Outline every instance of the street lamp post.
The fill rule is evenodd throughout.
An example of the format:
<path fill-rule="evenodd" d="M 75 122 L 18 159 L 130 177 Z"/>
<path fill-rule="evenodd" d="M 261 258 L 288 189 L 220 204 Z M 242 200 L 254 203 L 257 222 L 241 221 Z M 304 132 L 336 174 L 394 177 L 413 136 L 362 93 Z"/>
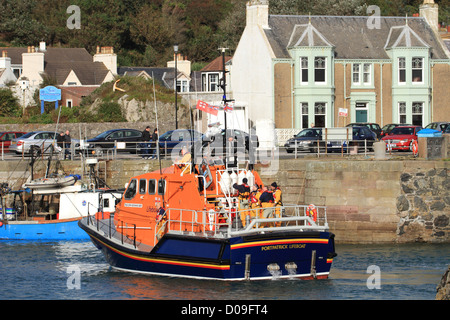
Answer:
<path fill-rule="evenodd" d="M 175 61 L 174 80 L 175 98 L 175 128 L 178 129 L 177 109 L 177 70 L 177 60 L 178 46 L 176 43 L 174 46 L 174 53 L 175 53 L 174 57 Z"/>

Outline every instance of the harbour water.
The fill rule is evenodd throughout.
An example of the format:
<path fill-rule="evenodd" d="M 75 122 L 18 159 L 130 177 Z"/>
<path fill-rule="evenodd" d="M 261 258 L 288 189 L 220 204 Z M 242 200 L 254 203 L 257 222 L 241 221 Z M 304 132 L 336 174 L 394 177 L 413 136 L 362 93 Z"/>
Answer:
<path fill-rule="evenodd" d="M 338 256 L 334 259 L 330 277 L 326 280 L 274 280 L 243 282 L 228 282 L 152 276 L 117 271 L 110 268 L 100 251 L 89 241 L 35 242 L 19 241 L 0 241 L 0 273 L 2 281 L 0 288 L 0 300 L 113 300 L 144 299 L 167 300 L 307 300 L 434 300 L 436 293 L 436 287 L 450 262 L 450 244 L 362 245 L 335 245 Z"/>

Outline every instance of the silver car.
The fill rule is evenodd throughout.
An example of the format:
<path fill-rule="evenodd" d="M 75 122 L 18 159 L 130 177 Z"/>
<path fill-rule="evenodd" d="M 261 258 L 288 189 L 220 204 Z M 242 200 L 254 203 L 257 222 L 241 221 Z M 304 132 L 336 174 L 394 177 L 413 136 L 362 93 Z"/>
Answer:
<path fill-rule="evenodd" d="M 50 153 L 52 150 L 51 146 L 55 146 L 56 151 L 60 151 L 56 147 L 56 143 L 55 132 L 47 131 L 33 131 L 25 134 L 18 138 L 13 139 L 9 148 L 10 152 L 14 152 L 18 154 L 29 154 L 33 153 L 39 154 L 43 152 L 46 153 Z M 79 144 L 79 140 L 72 139 L 71 143 Z"/>

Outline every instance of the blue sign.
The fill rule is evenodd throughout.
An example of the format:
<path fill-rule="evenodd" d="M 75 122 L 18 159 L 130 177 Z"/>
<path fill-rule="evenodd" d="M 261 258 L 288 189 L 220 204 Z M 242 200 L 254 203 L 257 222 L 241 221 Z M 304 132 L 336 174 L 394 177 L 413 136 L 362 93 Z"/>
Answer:
<path fill-rule="evenodd" d="M 40 90 L 40 100 L 48 102 L 54 102 L 60 100 L 61 100 L 61 89 L 59 89 L 53 86 L 48 86 Z"/>
<path fill-rule="evenodd" d="M 47 86 L 39 91 L 40 98 L 41 104 L 41 115 L 44 111 L 44 102 L 55 102 L 55 109 L 58 109 L 58 101 L 61 100 L 61 89 L 59 89 L 53 86 Z"/>

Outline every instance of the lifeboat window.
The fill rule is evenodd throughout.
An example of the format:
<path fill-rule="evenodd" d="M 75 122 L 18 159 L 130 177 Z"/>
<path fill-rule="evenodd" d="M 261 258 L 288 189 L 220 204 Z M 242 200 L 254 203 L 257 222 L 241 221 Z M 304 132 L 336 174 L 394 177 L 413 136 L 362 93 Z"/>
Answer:
<path fill-rule="evenodd" d="M 136 192 L 137 184 L 137 180 L 135 179 L 133 179 L 129 184 L 127 189 L 124 195 L 124 198 L 130 200 L 128 199 L 132 199 L 135 196 Z"/>
<path fill-rule="evenodd" d="M 140 179 L 139 184 L 139 194 L 145 194 L 146 192 L 146 179 Z"/>
<path fill-rule="evenodd" d="M 154 179 L 149 179 L 148 186 L 148 193 L 153 195 L 154 194 L 156 193 L 156 180 Z"/>
<path fill-rule="evenodd" d="M 165 193 L 165 180 L 161 179 L 158 182 L 158 194 L 161 195 Z"/>

